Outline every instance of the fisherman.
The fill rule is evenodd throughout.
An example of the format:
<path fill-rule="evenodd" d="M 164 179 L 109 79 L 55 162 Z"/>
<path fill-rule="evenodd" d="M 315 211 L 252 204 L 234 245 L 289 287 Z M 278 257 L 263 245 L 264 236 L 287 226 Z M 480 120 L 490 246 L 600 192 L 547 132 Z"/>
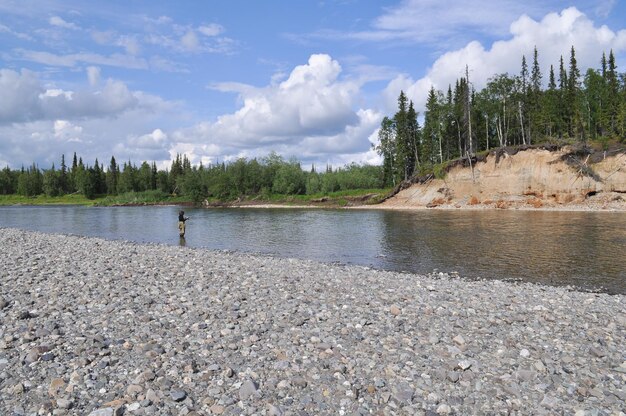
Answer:
<path fill-rule="evenodd" d="M 180 237 L 184 237 L 185 233 L 185 223 L 189 218 L 184 216 L 184 211 L 180 210 L 179 213 L 178 223 L 179 233 Z"/>

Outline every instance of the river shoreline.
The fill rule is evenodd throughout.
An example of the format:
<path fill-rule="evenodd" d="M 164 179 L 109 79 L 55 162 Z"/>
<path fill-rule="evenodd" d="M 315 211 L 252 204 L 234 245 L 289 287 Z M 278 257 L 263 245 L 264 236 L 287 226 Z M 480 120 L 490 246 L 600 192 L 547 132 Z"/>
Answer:
<path fill-rule="evenodd" d="M 402 414 L 624 414 L 626 375 L 626 320 L 626 296 L 578 292 L 572 289 L 495 281 L 470 281 L 446 275 L 424 276 L 378 271 L 365 268 L 215 251 L 5 229 L 0 232 L 0 254 L 5 260 L 0 276 L 0 414 L 110 415 L 114 414 L 145 415 L 265 414 L 269 415 Z"/>

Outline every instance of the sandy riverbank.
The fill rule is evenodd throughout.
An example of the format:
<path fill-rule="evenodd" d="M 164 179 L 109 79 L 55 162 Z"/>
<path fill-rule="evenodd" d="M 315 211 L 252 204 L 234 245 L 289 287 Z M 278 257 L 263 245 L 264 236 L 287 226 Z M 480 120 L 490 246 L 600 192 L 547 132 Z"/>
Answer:
<path fill-rule="evenodd" d="M 140 415 L 257 414 L 261 415 L 414 414 L 624 414 L 626 398 L 626 297 L 578 292 L 560 288 L 492 281 L 471 281 L 445 276 L 421 276 L 310 262 L 167 246 L 149 245 L 0 229 L 0 253 L 4 264 L 0 272 L 0 414 L 112 415 L 117 414 Z"/>

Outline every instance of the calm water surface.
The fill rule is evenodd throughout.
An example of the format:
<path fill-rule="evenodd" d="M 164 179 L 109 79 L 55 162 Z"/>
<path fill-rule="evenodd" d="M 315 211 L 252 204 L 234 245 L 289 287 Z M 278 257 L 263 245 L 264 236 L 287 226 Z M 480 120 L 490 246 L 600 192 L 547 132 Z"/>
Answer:
<path fill-rule="evenodd" d="M 499 211 L 409 211 L 273 209 L 184 209 L 191 219 L 187 224 L 187 234 L 184 240 L 179 239 L 177 231 L 177 207 L 110 207 L 102 208 L 71 206 L 21 207 L 0 207 L 0 227 L 13 227 L 46 232 L 65 233 L 115 239 L 257 253 L 369 266 L 380 269 L 426 273 L 436 270 L 448 272 L 455 271 L 466 277 L 521 280 L 556 285 L 573 285 L 586 289 L 626 294 L 626 213 Z"/>

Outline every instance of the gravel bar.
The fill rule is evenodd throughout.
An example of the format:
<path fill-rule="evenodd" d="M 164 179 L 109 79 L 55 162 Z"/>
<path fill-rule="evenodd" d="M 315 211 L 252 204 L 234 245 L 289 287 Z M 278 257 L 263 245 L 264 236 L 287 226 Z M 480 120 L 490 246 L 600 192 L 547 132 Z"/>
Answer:
<path fill-rule="evenodd" d="M 471 281 L 444 274 L 425 276 L 373 270 L 366 268 L 245 254 L 24 231 L 0 228 L 0 414 L 5 415 L 366 415 L 561 415 L 624 415 L 626 411 L 626 296 L 579 292 L 568 288 L 495 281 Z"/>

